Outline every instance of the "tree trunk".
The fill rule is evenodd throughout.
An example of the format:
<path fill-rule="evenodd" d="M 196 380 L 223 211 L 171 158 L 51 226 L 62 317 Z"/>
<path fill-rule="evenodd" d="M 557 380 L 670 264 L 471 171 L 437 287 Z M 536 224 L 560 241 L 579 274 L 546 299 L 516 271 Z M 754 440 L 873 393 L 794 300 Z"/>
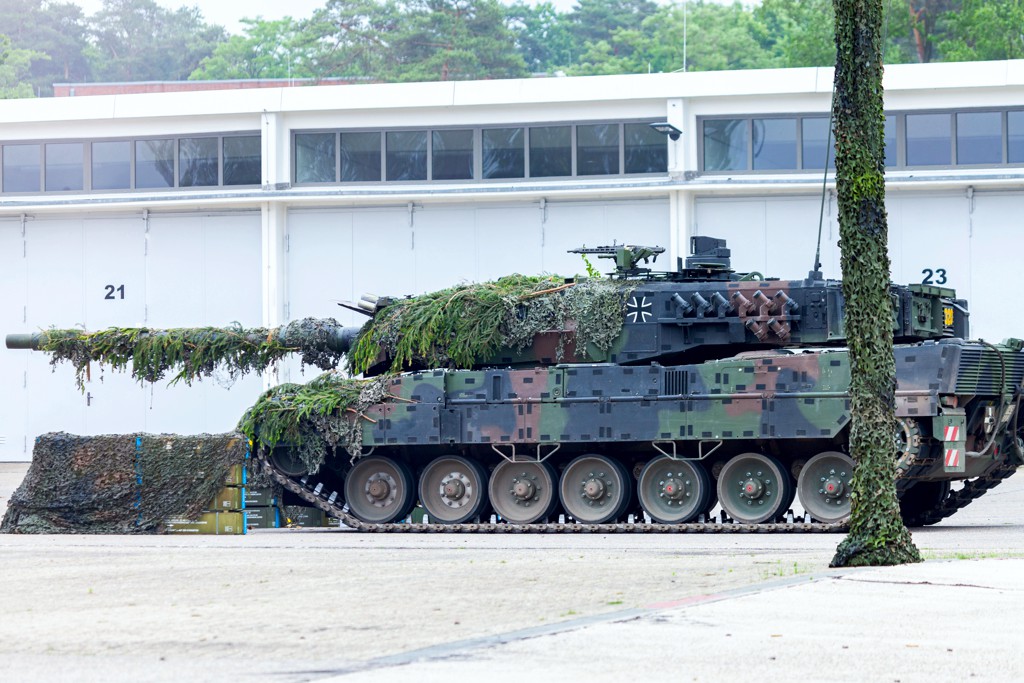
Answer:
<path fill-rule="evenodd" d="M 840 544 L 830 566 L 892 565 L 922 560 L 900 516 L 894 481 L 895 379 L 886 214 L 884 203 L 884 125 L 881 54 L 882 0 L 834 0 L 836 28 L 837 62 L 835 75 L 834 128 L 836 143 L 836 173 L 847 333 L 851 366 L 851 417 L 850 453 L 855 462 L 849 535 Z"/>

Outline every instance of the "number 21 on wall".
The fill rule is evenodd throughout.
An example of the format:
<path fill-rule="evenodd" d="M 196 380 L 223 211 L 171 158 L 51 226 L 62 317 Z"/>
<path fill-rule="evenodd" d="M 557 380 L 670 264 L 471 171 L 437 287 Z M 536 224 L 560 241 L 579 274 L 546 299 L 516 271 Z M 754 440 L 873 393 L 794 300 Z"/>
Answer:
<path fill-rule="evenodd" d="M 117 286 L 109 284 L 104 286 L 105 292 L 104 300 L 125 299 L 125 285 L 123 284 Z M 116 292 L 117 296 L 114 296 Z"/>

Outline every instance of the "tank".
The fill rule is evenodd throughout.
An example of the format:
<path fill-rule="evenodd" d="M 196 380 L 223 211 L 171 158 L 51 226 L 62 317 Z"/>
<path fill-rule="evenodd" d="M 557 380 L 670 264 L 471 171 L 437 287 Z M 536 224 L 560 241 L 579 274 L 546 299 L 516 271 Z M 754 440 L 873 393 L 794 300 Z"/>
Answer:
<path fill-rule="evenodd" d="M 358 303 L 342 303 L 371 317 L 362 328 L 343 327 L 332 321 L 301 321 L 277 330 L 231 331 L 231 336 L 274 347 L 263 363 L 297 351 L 330 368 L 344 353 L 354 380 L 332 371 L 306 385 L 285 385 L 268 391 L 241 421 L 269 475 L 287 490 L 359 530 L 659 530 L 666 531 L 839 529 L 849 515 L 853 462 L 848 454 L 850 361 L 845 347 L 842 284 L 813 272 L 801 280 L 784 280 L 733 271 L 725 241 L 695 236 L 691 255 L 666 273 L 643 267 L 665 251 L 659 247 L 616 245 L 573 250 L 616 263 L 609 277 L 508 279 L 399 300 L 366 295 Z M 1021 341 L 968 341 L 968 305 L 949 289 L 920 285 L 890 286 L 897 375 L 894 471 L 904 519 L 912 525 L 933 523 L 952 514 L 1012 474 L 1023 461 L 1019 412 L 1024 366 Z M 52 348 L 61 331 L 7 336 L 9 348 Z M 131 339 L 161 339 L 181 332 L 144 330 Z M 158 371 L 134 367 L 136 377 L 153 380 Z M 230 335 L 228 330 L 205 330 L 211 340 Z M 418 505 L 427 522 L 408 522 Z M 134 351 L 119 346 L 122 365 Z M 793 517 L 794 499 L 805 515 Z"/>

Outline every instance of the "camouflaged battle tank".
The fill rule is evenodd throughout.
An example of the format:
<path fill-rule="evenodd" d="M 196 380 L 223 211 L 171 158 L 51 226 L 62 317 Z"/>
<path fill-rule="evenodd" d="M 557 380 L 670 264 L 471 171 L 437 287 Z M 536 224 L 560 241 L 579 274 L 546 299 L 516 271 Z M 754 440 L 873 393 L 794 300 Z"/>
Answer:
<path fill-rule="evenodd" d="M 575 251 L 615 259 L 617 271 L 608 278 L 569 279 L 536 292 L 561 303 L 538 314 L 533 294 L 517 298 L 496 342 L 461 356 L 443 344 L 402 346 L 414 324 L 400 317 L 414 299 L 366 298 L 350 307 L 372 317 L 363 329 L 320 326 L 326 346 L 360 360 L 353 368 L 374 379 L 354 392 L 365 399 L 355 407 L 337 408 L 335 418 L 356 429 L 314 468 L 286 438 L 261 453 L 273 475 L 287 490 L 356 528 L 368 530 L 828 530 L 848 518 L 853 462 L 848 454 L 850 362 L 844 346 L 844 302 L 840 284 L 813 272 L 804 280 L 782 280 L 732 272 L 724 241 L 695 236 L 690 257 L 673 272 L 657 273 L 638 265 L 664 251 L 658 247 L 614 246 Z M 899 433 L 894 436 L 893 466 L 904 516 L 909 524 L 932 524 L 956 511 L 1014 472 L 1024 458 L 1018 436 L 1024 356 L 1016 339 L 999 345 L 968 341 L 967 305 L 948 288 L 892 285 Z M 585 306 L 561 305 L 570 294 L 583 302 L 609 296 L 618 319 L 598 330 Z M 403 523 L 419 503 L 430 523 Z M 802 523 L 787 515 L 796 497 L 807 515 Z M 13 339 L 13 346 L 38 346 L 39 336 Z M 445 306 L 462 295 L 445 292 Z"/>

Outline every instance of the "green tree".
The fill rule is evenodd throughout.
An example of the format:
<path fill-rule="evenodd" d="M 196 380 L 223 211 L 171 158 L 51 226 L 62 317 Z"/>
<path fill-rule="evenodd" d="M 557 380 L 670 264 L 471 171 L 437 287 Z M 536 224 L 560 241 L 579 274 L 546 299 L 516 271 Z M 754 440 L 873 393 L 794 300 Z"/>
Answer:
<path fill-rule="evenodd" d="M 324 7 L 315 11 L 311 18 L 301 23 L 295 43 L 296 49 L 303 57 L 303 68 L 314 76 L 356 77 L 378 79 L 390 54 L 387 38 L 398 27 L 400 20 L 400 9 L 395 0 L 376 1 L 372 0 L 329 0 Z"/>
<path fill-rule="evenodd" d="M 847 333 L 851 366 L 851 416 L 850 453 L 856 464 L 852 483 L 850 532 L 838 547 L 831 566 L 891 565 L 922 560 L 900 516 L 894 479 L 895 390 L 896 382 L 889 289 L 890 265 L 887 249 L 887 222 L 885 210 L 884 151 L 884 126 L 881 55 L 882 37 L 882 0 L 835 0 L 837 58 L 833 110 L 836 147 L 836 178 Z"/>
<path fill-rule="evenodd" d="M 506 22 L 514 38 L 516 49 L 523 58 L 528 69 L 533 72 L 551 72 L 572 62 L 573 39 L 567 14 L 558 12 L 551 2 L 542 2 L 534 5 L 518 0 L 506 9 Z"/>
<path fill-rule="evenodd" d="M 196 7 L 185 7 L 172 11 L 165 9 L 152 0 L 104 0 L 103 8 L 89 19 L 94 42 L 93 67 L 96 79 L 110 81 L 168 80 L 184 80 L 197 68 L 202 60 L 212 54 L 216 45 L 226 39 L 223 27 L 204 23 L 200 9 Z"/>
<path fill-rule="evenodd" d="M 248 18 L 240 20 L 244 26 L 243 35 L 234 35 L 216 45 L 212 55 L 203 59 L 199 67 L 189 76 L 190 80 L 284 78 L 302 78 L 314 76 L 309 68 L 310 60 L 306 44 L 299 32 L 299 24 L 288 16 L 280 20 L 270 21 Z"/>
<path fill-rule="evenodd" d="M 613 31 L 611 39 L 588 43 L 576 65 L 566 70 L 575 75 L 681 71 L 684 66 L 684 11 L 686 39 L 686 69 L 692 71 L 773 67 L 777 61 L 758 39 L 760 29 L 751 13 L 738 3 L 726 6 L 700 1 L 685 7 L 678 5 L 662 7 L 641 22 L 640 27 Z"/>
<path fill-rule="evenodd" d="M 91 72 L 86 55 L 88 50 L 87 27 L 81 8 L 69 2 L 50 2 L 46 0 L 4 0 L 0 5 L 0 27 L 10 40 L 10 48 L 31 51 L 35 56 L 31 60 L 26 79 L 37 93 L 49 95 L 55 82 L 83 81 L 90 80 Z"/>
<path fill-rule="evenodd" d="M 778 67 L 832 66 L 835 62 L 834 14 L 832 0 L 764 0 L 761 4 L 753 9 L 754 20 L 761 26 L 764 47 L 777 59 Z"/>
<path fill-rule="evenodd" d="M 638 30 L 646 19 L 656 13 L 660 6 L 651 0 L 577 0 L 577 4 L 569 16 L 570 31 L 573 38 L 576 54 L 581 54 L 587 44 L 612 43 L 613 34 L 618 31 Z"/>
<path fill-rule="evenodd" d="M 0 99 L 29 98 L 35 95 L 32 84 L 26 80 L 29 74 L 32 62 L 39 59 L 45 59 L 45 55 L 30 50 L 13 48 L 10 39 L 4 35 L 0 35 Z"/>
<path fill-rule="evenodd" d="M 1024 57 L 1024 4 L 1019 0 L 964 0 L 957 11 L 947 11 L 943 16 L 948 31 L 938 42 L 938 50 L 944 61 L 966 61 L 1019 59 Z"/>
<path fill-rule="evenodd" d="M 381 75 L 388 81 L 419 81 L 524 77 L 528 72 L 523 58 L 515 49 L 515 37 L 505 23 L 504 7 L 496 0 L 407 0 L 395 31 L 389 38 L 389 58 Z"/>

